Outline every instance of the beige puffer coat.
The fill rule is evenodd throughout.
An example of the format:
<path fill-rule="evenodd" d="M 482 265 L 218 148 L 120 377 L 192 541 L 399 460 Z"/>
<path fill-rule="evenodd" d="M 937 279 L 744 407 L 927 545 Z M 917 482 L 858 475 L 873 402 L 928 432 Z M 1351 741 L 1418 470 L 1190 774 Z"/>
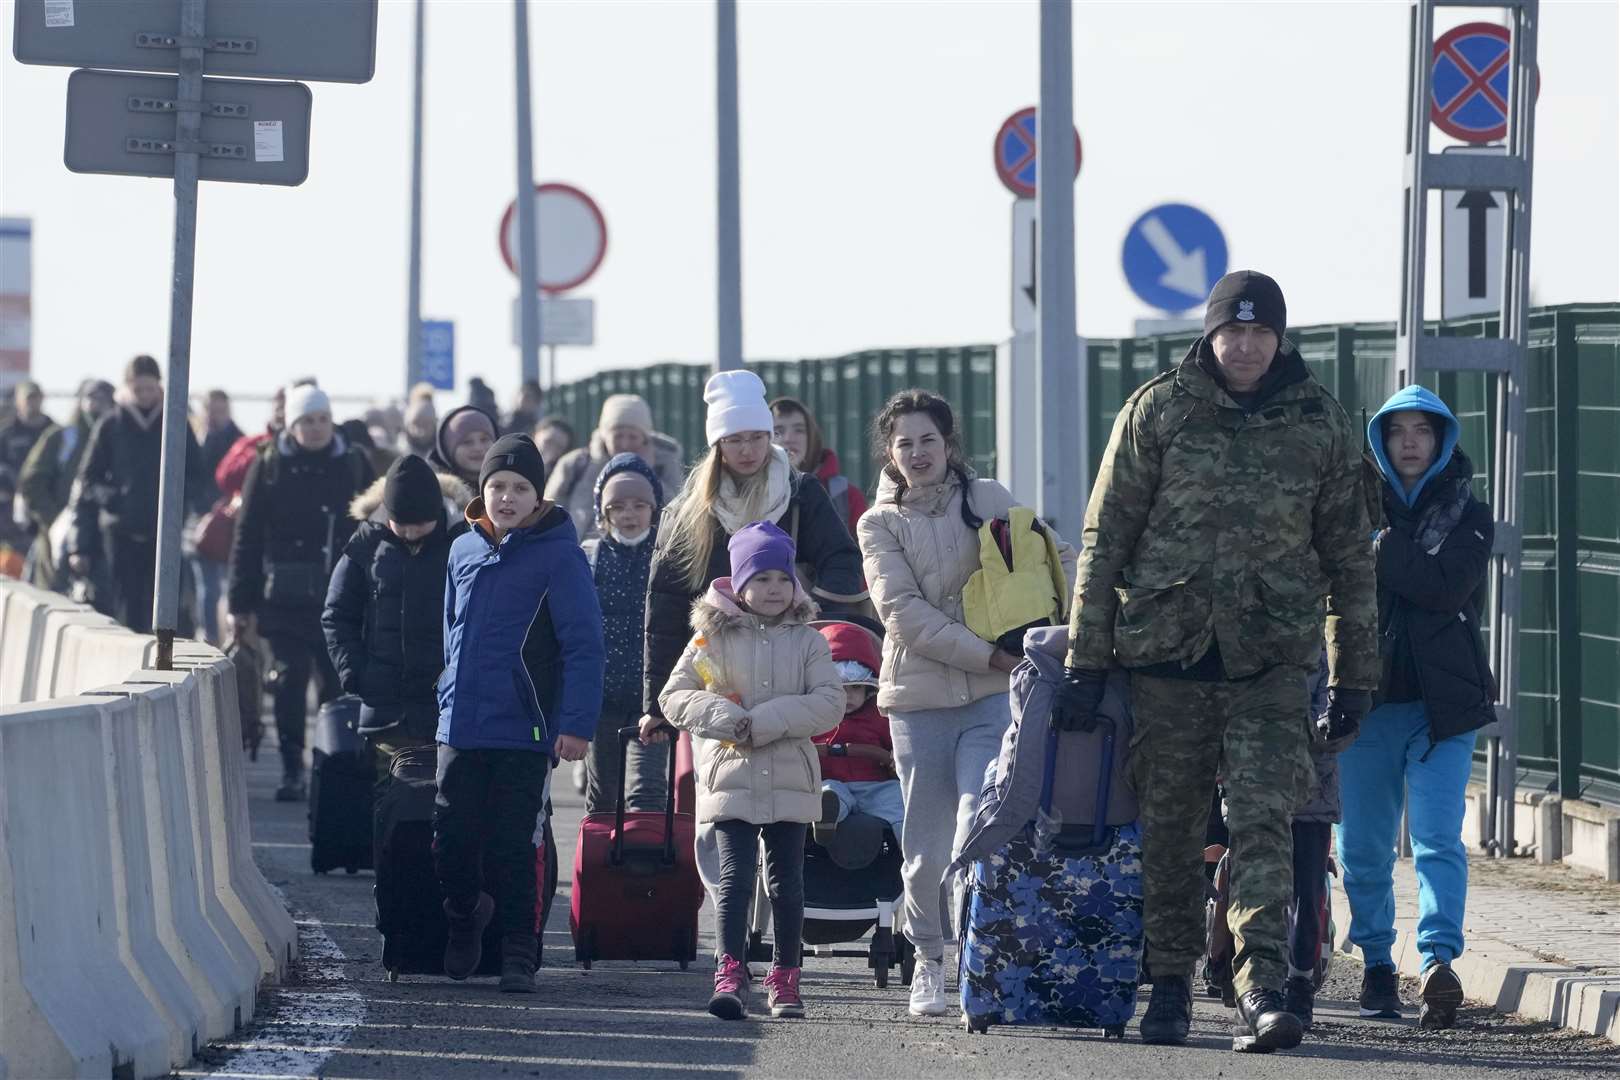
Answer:
<path fill-rule="evenodd" d="M 587 446 L 572 450 L 559 459 L 547 480 L 545 498 L 562 506 L 570 515 L 581 539 L 598 534 L 594 491 L 597 478 L 613 456 L 600 431 L 593 431 Z M 684 484 L 683 452 L 680 442 L 665 434 L 653 431 L 649 436 L 647 449 L 643 457 L 656 473 L 662 486 L 663 504 L 668 507 L 680 493 Z"/>
<path fill-rule="evenodd" d="M 906 490 L 901 505 L 895 504 L 896 483 L 885 469 L 881 477 L 876 500 L 857 526 L 870 594 L 886 630 L 877 705 L 889 713 L 959 707 L 1009 689 L 1009 675 L 989 666 L 995 647 L 969 630 L 964 622 L 962 591 L 970 576 L 980 568 L 978 538 L 961 517 L 962 486 L 954 475 L 940 483 Z M 1009 491 L 993 479 L 971 480 L 971 510 L 986 522 L 1018 504 Z M 1056 541 L 1066 578 L 1073 585 L 1075 550 L 1060 537 Z"/>
<path fill-rule="evenodd" d="M 691 622 L 695 632 L 658 699 L 666 720 L 693 734 L 699 823 L 737 818 L 757 825 L 788 821 L 809 823 L 819 819 L 821 774 L 812 737 L 834 729 L 843 717 L 845 693 L 824 637 L 806 624 L 816 616 L 815 605 L 802 592 L 783 620 L 772 627 L 741 609 L 727 579 L 719 578 L 693 607 Z M 708 690 L 699 664 L 700 651 L 716 684 Z M 747 718 L 747 739 L 739 741 L 739 723 Z"/>

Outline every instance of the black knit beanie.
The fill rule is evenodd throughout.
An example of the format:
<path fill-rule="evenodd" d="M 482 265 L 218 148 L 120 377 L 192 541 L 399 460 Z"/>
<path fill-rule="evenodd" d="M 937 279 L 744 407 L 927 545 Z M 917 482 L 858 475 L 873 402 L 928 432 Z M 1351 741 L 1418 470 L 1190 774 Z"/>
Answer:
<path fill-rule="evenodd" d="M 545 466 L 539 450 L 530 436 L 519 433 L 504 435 L 494 442 L 487 452 L 479 472 L 479 495 L 494 472 L 511 471 L 522 476 L 532 484 L 538 494 L 544 492 L 546 476 Z"/>
<path fill-rule="evenodd" d="M 443 511 L 443 499 L 437 477 L 425 460 L 413 453 L 396 459 L 387 470 L 384 484 L 383 503 L 390 520 L 402 524 L 423 524 L 437 521 Z"/>
<path fill-rule="evenodd" d="M 1210 335 L 1227 323 L 1252 324 L 1257 323 L 1273 330 L 1280 339 L 1284 337 L 1287 325 L 1286 305 L 1282 291 L 1273 278 L 1250 269 L 1228 273 L 1216 283 L 1209 297 L 1204 320 L 1204 334 Z"/>

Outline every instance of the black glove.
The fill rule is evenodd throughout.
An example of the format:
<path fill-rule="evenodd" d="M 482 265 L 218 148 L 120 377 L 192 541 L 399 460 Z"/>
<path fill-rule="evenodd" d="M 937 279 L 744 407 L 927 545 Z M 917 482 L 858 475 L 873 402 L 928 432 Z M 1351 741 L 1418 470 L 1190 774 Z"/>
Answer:
<path fill-rule="evenodd" d="M 1062 681 L 1055 695 L 1052 716 L 1052 724 L 1061 731 L 1089 730 L 1094 726 L 1096 713 L 1104 694 L 1108 672 L 1103 670 L 1066 667 Z"/>
<path fill-rule="evenodd" d="M 1361 722 L 1371 707 L 1371 695 L 1370 691 L 1330 687 L 1327 692 L 1327 708 L 1324 714 L 1315 720 L 1316 739 L 1324 748 L 1337 752 L 1350 744 L 1358 735 Z"/>

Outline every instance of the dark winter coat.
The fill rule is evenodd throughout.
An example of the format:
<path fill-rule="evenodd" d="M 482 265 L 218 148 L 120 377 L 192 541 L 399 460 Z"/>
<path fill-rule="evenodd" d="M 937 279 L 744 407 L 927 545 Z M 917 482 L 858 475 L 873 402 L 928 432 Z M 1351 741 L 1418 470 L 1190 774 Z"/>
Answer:
<path fill-rule="evenodd" d="M 243 433 L 234 421 L 228 421 L 225 427 L 207 432 L 200 444 L 202 463 L 208 486 L 199 501 L 205 499 L 210 506 L 220 497 L 221 493 L 214 476 L 216 469 L 234 445 L 243 437 Z"/>
<path fill-rule="evenodd" d="M 227 596 L 231 614 L 258 614 L 261 634 L 272 635 L 283 630 L 313 628 L 319 621 L 332 571 L 356 527 L 348 512 L 351 500 L 375 479 L 368 458 L 337 434 L 325 449 L 313 452 L 302 450 L 285 432 L 266 444 L 248 469 L 234 539 Z"/>
<path fill-rule="evenodd" d="M 97 422 L 80 465 L 72 531 L 67 544 L 68 554 L 96 554 L 102 537 L 109 535 L 147 543 L 156 538 L 161 467 L 162 415 L 161 406 L 149 416 L 141 415 L 132 404 L 124 403 Z M 188 424 L 185 428 L 187 493 L 186 502 L 191 509 L 207 509 L 201 501 L 207 492 L 206 478 L 201 475 L 201 453 Z"/>
<path fill-rule="evenodd" d="M 789 508 L 775 523 L 795 539 L 798 564 L 809 567 L 813 581 L 812 596 L 829 617 L 857 606 L 868 598 L 862 572 L 860 551 L 821 484 L 812 476 L 792 471 Z M 649 715 L 662 716 L 658 699 L 690 636 L 689 621 L 693 605 L 716 578 L 729 576 L 728 534 L 711 514 L 708 524 L 715 535 L 701 588 L 689 589 L 685 572 L 670 558 L 667 546 L 671 534 L 665 529 L 653 554 L 647 603 L 643 708 Z"/>
<path fill-rule="evenodd" d="M 603 644 L 601 616 L 589 567 L 567 512 L 547 503 L 534 523 L 509 530 L 498 542 L 480 497 L 472 500 L 465 517 L 471 528 L 451 545 L 444 610 L 444 670 L 438 682 L 439 721 L 436 739 L 457 749 L 524 750 L 551 754 L 559 733 L 589 739 L 594 735 L 602 704 Z"/>
<path fill-rule="evenodd" d="M 1376 703 L 1421 700 L 1428 715 L 1431 743 L 1474 730 L 1494 722 L 1498 687 L 1489 666 L 1480 626 L 1495 530 L 1489 507 L 1472 495 L 1472 464 L 1456 443 L 1459 424 L 1438 397 L 1410 386 L 1391 399 L 1369 423 L 1369 439 L 1386 482 L 1381 489 L 1385 526 L 1375 546 L 1382 673 Z M 1437 466 L 1408 497 L 1384 455 L 1381 416 L 1412 408 L 1436 413 L 1446 425 Z M 1455 516 L 1455 523 L 1438 542 L 1425 545 L 1420 539 L 1433 525 L 1436 514 Z"/>
<path fill-rule="evenodd" d="M 450 544 L 468 528 L 442 509 L 437 528 L 415 546 L 399 539 L 386 524 L 367 520 L 381 499 L 379 483 L 351 502 L 350 515 L 358 524 L 332 575 L 321 620 L 327 648 L 344 692 L 362 698 L 359 730 L 368 735 L 394 728 L 415 739 L 433 739 L 438 720 L 436 683 L 443 668 L 443 612 Z M 454 485 L 447 498 L 466 490 L 456 479 L 441 476 L 441 488 Z"/>
<path fill-rule="evenodd" d="M 49 417 L 42 414 L 31 424 L 24 424 L 19 417 L 13 416 L 0 424 L 0 467 L 8 467 L 13 477 L 20 475 L 24 464 L 36 443 L 55 425 Z"/>
<path fill-rule="evenodd" d="M 612 710 L 629 711 L 640 707 L 643 686 L 645 617 L 648 585 L 659 520 L 664 502 L 662 484 L 654 469 L 635 453 L 616 455 L 600 473 L 595 484 L 595 502 L 598 517 L 602 519 L 602 492 L 609 478 L 622 472 L 633 471 L 648 479 L 654 492 L 655 510 L 650 534 L 635 545 L 625 544 L 614 538 L 603 520 L 603 534 L 584 541 L 583 546 L 591 566 L 602 615 L 605 652 L 604 705 Z"/>

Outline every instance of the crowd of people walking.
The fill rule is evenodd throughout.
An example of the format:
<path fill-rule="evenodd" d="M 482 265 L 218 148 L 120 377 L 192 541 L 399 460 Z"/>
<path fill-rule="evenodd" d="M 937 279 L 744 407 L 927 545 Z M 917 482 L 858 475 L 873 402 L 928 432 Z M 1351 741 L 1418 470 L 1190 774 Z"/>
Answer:
<path fill-rule="evenodd" d="M 670 798 L 672 740 L 689 737 L 696 831 L 691 858 L 715 902 L 716 969 L 709 1011 L 731 1020 L 750 1012 L 750 909 L 761 850 L 774 931 L 765 1005 L 774 1016 L 800 1017 L 805 851 L 861 811 L 890 827 L 903 865 L 899 923 L 917 954 L 907 1008 L 919 1017 L 948 1011 L 946 953 L 961 931 L 946 885 L 1016 711 L 1009 690 L 1025 628 L 986 635 L 980 574 L 1016 519 L 1017 498 L 994 479 L 973 475 L 951 403 L 925 387 L 893 395 L 871 422 L 875 491 L 850 482 L 808 407 L 743 370 L 716 373 L 704 389 L 704 442 L 693 465 L 637 395 L 612 395 L 581 445 L 529 385 L 505 418 L 479 381 L 469 403 L 438 418 L 431 393 L 340 425 L 313 378 L 279 391 L 266 431 L 243 435 L 221 390 L 206 396 L 185 456 L 196 633 L 264 644 L 283 764 L 280 800 L 306 797 L 306 701 L 354 694 L 383 779 L 395 754 L 435 747 L 438 791 L 433 858 L 449 933 L 443 968 L 454 979 L 477 972 L 491 920 L 500 928 L 502 990 L 533 991 L 536 823 L 551 767 L 579 761 L 587 814 L 660 812 Z M 1081 524 L 1066 537 L 1036 520 L 1058 596 L 1053 619 L 1068 613 L 1068 651 L 1050 722 L 1064 732 L 1093 725 L 1111 675 L 1128 673 L 1134 734 L 1123 750 L 1141 812 L 1143 1041 L 1174 1046 L 1188 1041 L 1194 977 L 1207 955 L 1205 843 L 1216 825 L 1231 855 L 1225 914 L 1238 1042 L 1261 1051 L 1296 1047 L 1314 1020 L 1310 963 L 1322 942 L 1297 916 L 1322 905 L 1331 842 L 1353 914 L 1348 937 L 1363 953 L 1362 1015 L 1397 1018 L 1392 870 L 1404 791 L 1420 888 L 1421 1024 L 1450 1027 L 1464 993 L 1456 972 L 1468 875 L 1460 825 L 1476 730 L 1491 721 L 1497 689 L 1481 643 L 1480 605 L 1493 538 L 1490 509 L 1475 498 L 1458 420 L 1433 392 L 1407 386 L 1358 430 L 1288 341 L 1284 293 L 1271 277 L 1243 270 L 1214 286 L 1200 336 L 1180 363 L 1132 393 L 1117 417 Z M 127 364 L 120 388 L 86 380 L 64 425 L 44 416 L 38 386 L 22 384 L 0 436 L 0 496 L 19 499 L 3 535 L 37 584 L 82 596 L 137 631 L 150 628 L 163 391 L 158 364 L 142 355 Z M 620 731 L 640 730 L 621 758 Z"/>

